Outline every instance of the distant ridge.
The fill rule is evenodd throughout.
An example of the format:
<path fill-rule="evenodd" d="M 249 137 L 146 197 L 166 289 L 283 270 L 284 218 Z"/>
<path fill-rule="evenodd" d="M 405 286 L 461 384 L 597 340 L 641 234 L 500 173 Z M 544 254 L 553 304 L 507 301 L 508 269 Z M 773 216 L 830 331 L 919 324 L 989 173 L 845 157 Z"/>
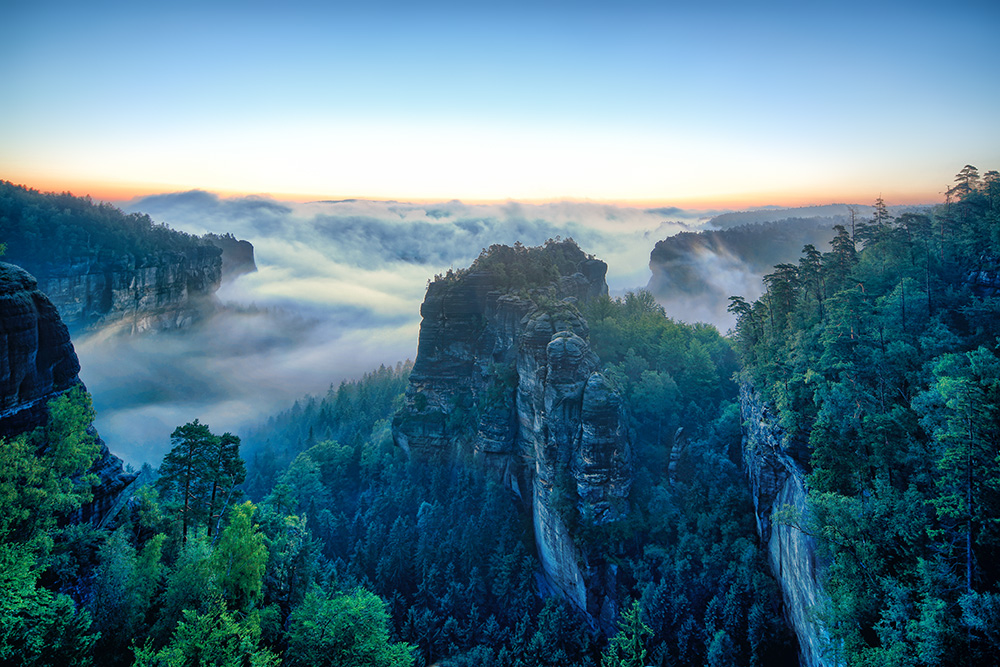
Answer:
<path fill-rule="evenodd" d="M 788 208 L 778 208 L 770 207 L 754 210 L 725 213 L 714 217 L 708 221 L 707 226 L 717 229 L 726 229 L 742 225 L 768 223 L 793 218 L 803 219 L 814 218 L 837 218 L 844 217 L 849 218 L 852 208 L 860 218 L 870 217 L 872 204 L 856 204 L 834 203 L 825 205 Z M 889 210 L 895 217 L 902 213 L 926 209 L 932 205 L 912 205 L 890 206 Z"/>

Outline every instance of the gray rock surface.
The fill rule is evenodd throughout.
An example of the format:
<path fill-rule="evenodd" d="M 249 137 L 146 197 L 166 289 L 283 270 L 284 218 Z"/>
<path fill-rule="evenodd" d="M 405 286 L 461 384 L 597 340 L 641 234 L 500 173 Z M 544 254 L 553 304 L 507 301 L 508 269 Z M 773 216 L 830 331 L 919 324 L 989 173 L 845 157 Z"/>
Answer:
<path fill-rule="evenodd" d="M 459 460 L 481 465 L 519 495 L 533 519 L 535 540 L 545 583 L 587 614 L 594 625 L 611 630 L 616 613 L 615 586 L 616 569 L 599 554 L 579 544 L 570 526 L 575 520 L 598 524 L 620 518 L 627 512 L 632 473 L 631 454 L 622 399 L 598 371 L 599 361 L 587 342 L 588 326 L 575 304 L 607 293 L 605 263 L 587 258 L 577 272 L 532 290 L 509 293 L 486 271 L 432 281 L 421 309 L 422 320 L 417 354 L 404 406 L 394 419 L 393 432 L 396 443 L 413 457 L 445 464 Z"/>
<path fill-rule="evenodd" d="M 816 540 L 794 526 L 772 520 L 774 513 L 790 506 L 800 517 L 806 514 L 806 467 L 792 454 L 802 450 L 777 423 L 777 418 L 749 385 L 743 384 L 739 390 L 743 427 L 743 455 L 754 504 L 758 530 L 767 555 L 770 568 L 782 589 L 786 619 L 798 638 L 800 662 L 807 667 L 833 666 L 837 664 L 823 654 L 829 638 L 814 616 L 815 607 L 824 597 L 821 575 L 824 564 L 818 559 Z"/>
<path fill-rule="evenodd" d="M 210 244 L 183 251 L 164 251 L 141 260 L 128 255 L 114 259 L 105 258 L 100 255 L 88 256 L 68 264 L 46 265 L 38 272 L 38 286 L 54 303 L 67 326 L 74 331 L 93 325 L 113 325 L 128 333 L 186 327 L 215 306 L 215 294 L 222 280 L 222 250 Z"/>
<path fill-rule="evenodd" d="M 203 238 L 222 251 L 221 258 L 222 262 L 221 267 L 222 281 L 227 282 L 247 273 L 252 273 L 258 270 L 255 262 L 253 245 L 249 241 L 237 239 L 231 234 L 219 235 L 208 233 Z"/>

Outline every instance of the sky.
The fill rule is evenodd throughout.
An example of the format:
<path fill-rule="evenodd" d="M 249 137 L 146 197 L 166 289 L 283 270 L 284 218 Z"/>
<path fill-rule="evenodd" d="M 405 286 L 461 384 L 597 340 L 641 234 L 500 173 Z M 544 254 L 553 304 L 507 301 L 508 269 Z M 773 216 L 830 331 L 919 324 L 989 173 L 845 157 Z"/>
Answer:
<path fill-rule="evenodd" d="M 472 202 L 569 200 L 713 208 L 873 200 L 879 193 L 892 204 L 934 202 L 966 162 L 987 170 L 1000 166 L 1000 78 L 990 75 L 1000 40 L 1000 4 L 991 1 L 882 3 L 576 2 L 488 3 L 62 2 L 13 0 L 5 3 L 0 30 L 0 58 L 6 64 L 0 102 L 0 178 L 42 189 L 123 201 L 141 195 L 202 189 L 229 195 L 263 194 L 294 201 L 347 198 Z"/>

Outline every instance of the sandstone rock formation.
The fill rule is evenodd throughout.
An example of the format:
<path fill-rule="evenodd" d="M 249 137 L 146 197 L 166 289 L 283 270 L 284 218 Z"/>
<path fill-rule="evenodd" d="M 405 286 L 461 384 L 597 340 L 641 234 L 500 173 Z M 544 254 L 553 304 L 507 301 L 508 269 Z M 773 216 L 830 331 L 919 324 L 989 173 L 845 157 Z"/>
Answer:
<path fill-rule="evenodd" d="M 80 367 L 67 330 L 53 304 L 37 287 L 37 283 L 30 274 L 12 264 L 0 263 L 0 396 L 0 435 L 19 433 L 34 427 L 44 419 L 46 401 L 80 383 L 78 375 Z"/>
<path fill-rule="evenodd" d="M 40 291 L 34 278 L 20 267 L 0 262 L 0 437 L 11 437 L 44 424 L 47 419 L 47 403 L 62 393 L 82 384 L 78 376 L 80 366 L 67 329 L 52 302 Z M 98 438 L 100 453 L 90 471 L 98 476 L 100 482 L 93 490 L 93 501 L 79 511 L 78 519 L 100 521 L 113 504 L 116 496 L 131 483 L 136 475 L 124 472 L 121 460 L 111 454 L 105 443 Z M 97 435 L 91 426 L 91 434 Z"/>
<path fill-rule="evenodd" d="M 573 245 L 579 256 L 575 271 L 558 277 L 549 284 L 511 291 L 492 272 L 473 270 L 460 276 L 432 281 L 421 309 L 422 319 L 418 348 L 404 407 L 393 421 L 395 442 L 414 457 L 446 464 L 457 459 L 480 464 L 518 494 L 532 515 L 537 549 L 546 583 L 588 615 L 594 624 L 609 629 L 615 617 L 615 569 L 602 555 L 579 545 L 570 526 L 577 521 L 601 524 L 624 516 L 631 482 L 631 453 L 621 398 L 598 371 L 599 361 L 587 342 L 588 327 L 576 304 L 607 292 L 605 263 L 587 257 Z"/>
<path fill-rule="evenodd" d="M 256 272 L 257 268 L 254 257 L 254 247 L 248 240 L 241 240 L 230 234 L 219 235 L 210 233 L 205 234 L 203 238 L 222 251 L 221 257 L 222 261 L 221 269 L 223 282 L 228 282 L 244 274 Z"/>
<path fill-rule="evenodd" d="M 823 564 L 818 557 L 815 539 L 788 523 L 773 521 L 774 513 L 788 507 L 801 516 L 806 513 L 806 496 L 804 450 L 790 440 L 768 407 L 749 385 L 743 384 L 739 392 L 743 425 L 743 454 L 755 509 L 758 531 L 772 571 L 782 590 L 787 620 L 797 637 L 801 664 L 807 667 L 836 665 L 822 654 L 828 638 L 815 618 L 814 609 L 824 596 L 820 576 Z"/>
<path fill-rule="evenodd" d="M 214 294 L 220 285 L 222 277 L 222 250 L 210 244 L 179 251 L 164 251 L 142 259 L 129 255 L 115 257 L 85 256 L 67 264 L 50 264 L 36 268 L 39 287 L 55 304 L 68 327 L 75 331 L 96 324 L 117 326 L 127 333 L 139 333 L 149 330 L 184 328 L 215 306 Z"/>

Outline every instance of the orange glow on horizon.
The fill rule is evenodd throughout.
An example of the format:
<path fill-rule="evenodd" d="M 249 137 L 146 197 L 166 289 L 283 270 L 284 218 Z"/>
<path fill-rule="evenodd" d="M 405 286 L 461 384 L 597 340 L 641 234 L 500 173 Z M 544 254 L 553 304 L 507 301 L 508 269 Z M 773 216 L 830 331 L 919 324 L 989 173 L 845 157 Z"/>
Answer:
<path fill-rule="evenodd" d="M 824 193 L 816 192 L 783 192 L 777 190 L 759 193 L 723 193 L 712 196 L 622 199 L 583 198 L 574 196 L 540 198 L 536 197 L 517 198 L 409 197 L 393 197 L 382 194 L 287 192 L 252 192 L 173 183 L 137 183 L 77 180 L 60 180 L 45 178 L 29 180 L 1 177 L 16 184 L 44 192 L 68 192 L 77 196 L 90 196 L 93 200 L 122 203 L 154 195 L 202 190 L 227 198 L 251 196 L 301 203 L 329 200 L 399 201 L 414 204 L 434 204 L 454 200 L 470 205 L 494 205 L 515 202 L 532 205 L 540 205 L 561 202 L 584 203 L 635 208 L 679 207 L 689 210 L 744 210 L 770 206 L 792 208 L 842 203 L 864 206 L 872 204 L 880 195 L 888 205 L 930 205 L 944 201 L 941 192 L 886 190 L 880 193 L 845 191 Z"/>

